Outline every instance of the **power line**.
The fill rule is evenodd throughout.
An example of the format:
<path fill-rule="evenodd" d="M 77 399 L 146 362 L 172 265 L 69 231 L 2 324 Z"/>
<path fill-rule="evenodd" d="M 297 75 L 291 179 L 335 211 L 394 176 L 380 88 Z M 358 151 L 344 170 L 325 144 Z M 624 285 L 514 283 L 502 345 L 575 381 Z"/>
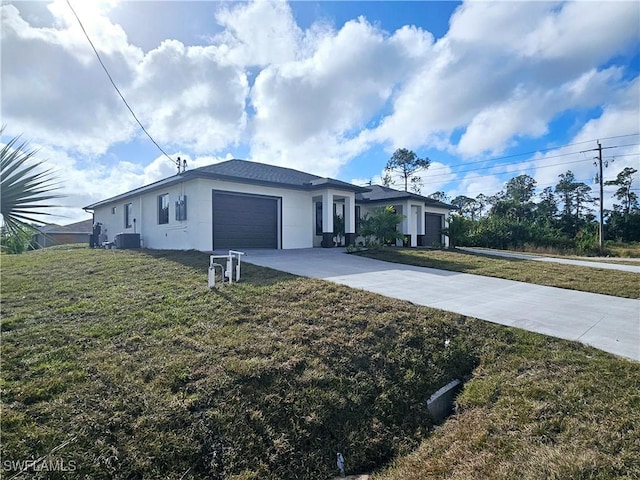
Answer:
<path fill-rule="evenodd" d="M 112 85 L 135 120 L 141 128 L 142 130 L 163 154 L 173 163 L 175 163 L 174 161 L 157 142 L 156 142 L 143 125 L 134 112 L 115 83 L 113 79 L 101 58 L 97 50 L 84 27 L 79 17 L 68 0 L 65 0 L 77 20 L 84 34 L 92 48 L 99 62 L 106 74 Z"/>
<path fill-rule="evenodd" d="M 516 165 L 531 162 L 546 160 L 550 158 L 555 158 L 583 153 L 585 152 L 571 152 L 569 153 L 557 155 L 534 160 L 529 160 L 489 166 L 447 173 L 448 174 L 437 174 L 433 176 L 454 175 L 461 173 L 465 173 L 471 171 L 475 171 L 489 169 L 494 169 L 503 166 Z M 524 170 L 548 168 L 579 163 L 583 162 L 592 161 L 593 159 L 585 157 L 579 160 L 570 161 L 537 166 L 530 166 Z M 471 181 L 480 178 L 489 177 L 507 173 L 510 172 L 492 172 L 490 173 L 477 175 L 466 177 L 465 180 L 469 180 Z M 437 184 L 442 182 L 442 180 L 428 181 L 430 178 L 426 177 L 427 181 L 423 181 L 422 185 L 425 186 L 432 184 Z M 640 145 L 638 144 L 625 144 L 627 145 L 612 146 L 606 148 L 619 148 Z M 640 155 L 640 153 L 632 153 L 628 154 L 618 155 L 618 157 Z M 537 185 L 538 189 L 543 185 Z M 554 184 L 550 184 L 546 186 L 551 186 Z"/>
<path fill-rule="evenodd" d="M 471 162 L 467 162 L 451 165 L 444 165 L 441 167 L 435 167 L 431 170 L 437 169 L 452 168 L 480 163 L 493 162 L 500 160 L 539 153 L 555 150 L 597 141 L 599 139 L 594 139 L 590 140 L 573 143 L 561 145 L 533 151 L 517 153 L 504 156 L 484 159 Z M 620 135 L 615 136 L 600 138 L 600 140 L 606 140 L 640 135 L 640 133 L 634 133 L 630 134 Z M 545 157 L 549 159 L 554 157 Z M 625 146 L 631 146 L 630 144 Z"/>
<path fill-rule="evenodd" d="M 474 168 L 463 170 L 458 170 L 454 172 L 441 173 L 433 175 L 428 175 L 427 179 L 428 178 L 469 172 L 482 170 L 489 169 L 499 168 L 499 167 L 516 165 L 540 161 L 572 155 L 578 154 L 582 152 L 570 152 L 568 153 L 560 154 L 543 158 L 526 160 L 522 161 L 512 162 L 486 166 Z M 427 170 L 426 175 L 430 172 Z"/>
<path fill-rule="evenodd" d="M 591 159 L 581 159 L 567 162 L 557 163 L 535 167 L 529 167 L 532 168 L 540 169 L 543 168 L 548 168 L 578 163 L 589 161 L 590 163 Z M 492 173 L 470 176 L 465 178 L 464 180 L 471 180 L 479 178 L 488 177 L 502 174 L 500 173 L 492 172 Z M 423 185 L 436 184 L 441 182 L 441 180 L 437 180 L 431 182 L 427 181 L 423 182 Z M 510 173 L 508 172 L 502 172 L 505 173 Z"/>
<path fill-rule="evenodd" d="M 429 180 L 435 177 L 439 177 L 453 175 L 475 171 L 495 169 L 501 167 L 517 165 L 536 162 L 573 155 L 584 153 L 584 151 L 578 152 L 571 152 L 535 159 L 530 159 L 521 161 L 504 163 L 499 164 L 467 169 L 463 170 L 451 171 L 443 173 L 437 173 L 434 175 L 429 175 L 430 171 L 425 172 L 425 179 Z M 606 148 L 619 148 L 640 145 L 638 144 L 628 144 L 624 145 L 608 147 Z M 626 154 L 614 156 L 615 157 L 621 157 L 625 156 L 640 155 L 637 153 L 630 154 Z M 536 166 L 532 165 L 528 167 L 528 169 L 535 168 L 546 168 L 547 166 Z M 554 166 L 566 164 L 567 163 L 562 163 L 554 164 L 556 163 L 548 165 L 549 166 Z M 581 161 L 591 160 L 589 159 L 585 158 L 578 161 L 568 163 L 577 163 Z M 437 180 L 436 182 L 424 182 L 427 183 L 435 183 L 441 180 Z M 485 162 L 490 160 L 487 160 L 482 162 Z M 513 155 L 516 156 L 521 154 Z"/>

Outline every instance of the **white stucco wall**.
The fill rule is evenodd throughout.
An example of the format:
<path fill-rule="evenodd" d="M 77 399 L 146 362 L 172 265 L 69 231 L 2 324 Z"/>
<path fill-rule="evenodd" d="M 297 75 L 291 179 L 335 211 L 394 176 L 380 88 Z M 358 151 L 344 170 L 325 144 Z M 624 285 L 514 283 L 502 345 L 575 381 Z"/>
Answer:
<path fill-rule="evenodd" d="M 133 207 L 132 217 L 136 219 L 135 233 L 140 233 L 143 247 L 158 249 L 194 249 L 209 252 L 212 248 L 212 190 L 278 197 L 281 214 L 279 233 L 279 242 L 283 249 L 306 248 L 313 246 L 315 223 L 313 197 L 317 192 L 301 191 L 220 181 L 198 178 L 168 187 L 160 188 L 97 208 L 94 212 L 94 220 L 103 223 L 103 230 L 111 242 L 118 233 L 134 233 L 134 228 L 125 228 L 124 208 L 126 203 L 132 203 Z M 158 196 L 169 193 L 169 224 L 158 224 Z M 175 203 L 180 195 L 187 195 L 187 220 L 179 221 L 175 219 Z M 113 207 L 117 208 L 115 214 L 111 213 Z"/>

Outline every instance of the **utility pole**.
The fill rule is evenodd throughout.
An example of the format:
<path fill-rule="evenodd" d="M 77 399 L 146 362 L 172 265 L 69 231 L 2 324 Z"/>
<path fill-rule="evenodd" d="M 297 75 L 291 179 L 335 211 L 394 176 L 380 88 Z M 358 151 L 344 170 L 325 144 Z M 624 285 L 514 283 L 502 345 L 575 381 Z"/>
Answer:
<path fill-rule="evenodd" d="M 598 139 L 597 143 L 598 147 L 599 180 L 599 196 L 600 200 L 599 205 L 599 251 L 601 257 L 603 253 L 603 170 L 602 151 L 602 147 Z"/>
<path fill-rule="evenodd" d="M 598 139 L 597 142 L 598 148 L 587 150 L 580 153 L 592 151 L 598 151 L 598 156 L 593 158 L 597 161 L 597 165 L 594 161 L 594 166 L 598 166 L 599 200 L 599 254 L 602 255 L 604 250 L 603 247 L 603 239 L 604 235 L 603 222 L 604 222 L 603 215 L 604 208 L 603 207 L 604 200 L 603 198 L 604 194 L 603 189 L 604 184 L 603 173 L 603 166 L 602 149 L 618 148 L 615 146 L 607 147 L 603 147 Z M 608 161 L 604 166 L 608 167 Z"/>

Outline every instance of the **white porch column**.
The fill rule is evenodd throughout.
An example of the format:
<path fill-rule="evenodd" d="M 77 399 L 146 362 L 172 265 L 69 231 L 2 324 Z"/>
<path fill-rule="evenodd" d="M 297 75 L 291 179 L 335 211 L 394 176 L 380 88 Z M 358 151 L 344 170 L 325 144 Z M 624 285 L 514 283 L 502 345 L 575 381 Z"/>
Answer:
<path fill-rule="evenodd" d="M 322 228 L 323 232 L 322 247 L 328 248 L 333 246 L 333 193 L 329 190 L 323 191 L 322 200 Z"/>
<path fill-rule="evenodd" d="M 401 212 L 404 217 L 402 221 L 401 227 L 401 231 L 403 235 L 410 235 L 411 233 L 410 229 L 411 215 L 411 206 L 409 201 L 405 201 L 402 205 L 402 212 Z M 396 243 L 397 246 L 402 246 L 403 242 L 399 239 Z"/>
<path fill-rule="evenodd" d="M 448 229 L 449 227 L 449 213 L 444 214 L 443 228 Z M 450 244 L 448 235 L 443 235 L 444 242 L 444 246 L 449 249 Z"/>
<path fill-rule="evenodd" d="M 410 237 L 410 241 L 409 245 L 412 247 L 417 247 L 418 221 L 418 206 L 412 204 L 410 208 L 409 225 Z"/>
<path fill-rule="evenodd" d="M 417 223 L 416 227 L 417 236 L 416 240 L 417 246 L 423 246 L 424 241 L 425 229 L 425 224 L 424 219 L 425 221 L 424 209 L 422 205 L 418 205 L 417 208 L 417 215 L 416 219 Z"/>
<path fill-rule="evenodd" d="M 345 242 L 346 245 L 351 245 L 355 243 L 355 231 L 356 227 L 355 208 L 355 193 L 349 193 L 345 198 Z"/>

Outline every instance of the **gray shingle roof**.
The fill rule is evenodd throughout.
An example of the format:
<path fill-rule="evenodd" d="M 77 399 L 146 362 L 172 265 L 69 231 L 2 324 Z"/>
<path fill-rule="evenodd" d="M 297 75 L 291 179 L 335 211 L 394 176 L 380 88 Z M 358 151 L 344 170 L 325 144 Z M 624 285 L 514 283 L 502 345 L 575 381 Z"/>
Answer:
<path fill-rule="evenodd" d="M 317 187 L 333 186 L 354 191 L 362 191 L 366 189 L 336 179 L 326 178 L 289 168 L 281 167 L 243 160 L 235 159 L 199 168 L 186 172 L 185 176 L 193 175 L 227 179 L 242 182 L 283 186 L 295 188 L 310 189 Z"/>
<path fill-rule="evenodd" d="M 234 159 L 219 163 L 198 168 L 185 173 L 192 175 L 197 175 L 202 173 L 217 176 L 231 177 L 239 179 L 300 186 L 307 184 L 322 177 L 288 168 L 280 167 L 237 159 Z"/>
<path fill-rule="evenodd" d="M 243 160 L 235 159 L 198 168 L 159 181 L 154 183 L 93 204 L 83 208 L 93 209 L 99 206 L 121 200 L 134 195 L 138 195 L 147 191 L 167 186 L 194 178 L 209 178 L 234 182 L 306 190 L 313 190 L 332 187 L 355 192 L 365 192 L 369 189 L 334 179 L 321 177 L 289 168 L 281 167 Z"/>
<path fill-rule="evenodd" d="M 423 202 L 428 206 L 453 210 L 454 207 L 434 199 L 413 193 L 393 189 L 389 187 L 378 185 L 368 186 L 369 192 L 361 192 L 356 194 L 356 202 L 363 203 L 383 203 L 386 201 L 394 201 L 406 199 L 413 199 L 417 201 Z"/>
<path fill-rule="evenodd" d="M 58 233 L 91 233 L 93 226 L 93 219 L 88 219 L 70 224 L 64 225 L 50 224 L 46 224 L 42 226 L 36 227 L 39 231 L 49 234 Z"/>

